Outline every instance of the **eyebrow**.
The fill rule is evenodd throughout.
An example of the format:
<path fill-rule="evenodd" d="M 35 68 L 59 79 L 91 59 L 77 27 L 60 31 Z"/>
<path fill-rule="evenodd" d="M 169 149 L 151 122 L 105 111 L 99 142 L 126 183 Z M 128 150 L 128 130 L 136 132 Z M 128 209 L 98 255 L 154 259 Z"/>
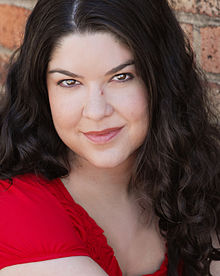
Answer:
<path fill-rule="evenodd" d="M 119 71 L 128 66 L 133 65 L 135 64 L 134 60 L 128 60 L 128 61 L 115 67 L 116 68 L 113 68 L 106 73 L 105 76 L 117 73 Z M 56 69 L 51 70 L 47 73 L 51 74 L 54 73 L 58 73 L 66 75 L 70 77 L 77 78 L 83 78 L 85 77 L 76 74 L 72 72 L 58 68 Z"/>

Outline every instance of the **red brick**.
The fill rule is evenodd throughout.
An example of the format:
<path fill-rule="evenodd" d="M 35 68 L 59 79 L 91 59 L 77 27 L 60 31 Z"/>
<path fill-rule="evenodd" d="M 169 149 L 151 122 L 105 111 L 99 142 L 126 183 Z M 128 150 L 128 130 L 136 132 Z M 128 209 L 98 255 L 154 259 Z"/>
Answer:
<path fill-rule="evenodd" d="M 220 73 L 220 27 L 206 27 L 200 29 L 201 37 L 201 62 L 203 69 L 207 71 L 207 72 L 216 73 Z"/>
<path fill-rule="evenodd" d="M 201 14 L 205 14 L 211 16 L 219 16 L 220 5 L 220 1 L 218 0 L 197 0 L 196 3 L 196 12 Z"/>
<path fill-rule="evenodd" d="M 193 26 L 191 24 L 181 23 L 181 26 L 184 31 L 189 39 L 192 46 L 193 44 Z"/>
<path fill-rule="evenodd" d="M 219 16 L 219 11 L 220 5 L 219 0 L 175 0 L 168 0 L 171 4 L 171 5 L 175 10 L 179 11 L 195 13 L 203 14 L 211 16 Z"/>
<path fill-rule="evenodd" d="M 181 11 L 195 13 L 196 11 L 195 9 L 196 5 L 195 1 L 197 0 L 184 0 L 186 1 L 180 0 L 169 0 L 169 3 L 170 1 L 172 7 L 177 11 Z"/>
<path fill-rule="evenodd" d="M 4 54 L 0 53 L 0 86 L 4 83 L 5 79 L 8 66 L 9 56 L 6 54 Z"/>
<path fill-rule="evenodd" d="M 2 4 L 1 6 L 0 4 L 0 16 L 1 20 L 0 31 L 0 44 L 7 48 L 12 49 L 17 48 L 20 44 L 22 39 L 25 23 L 30 11 L 24 8 L 18 7 L 11 5 Z"/>

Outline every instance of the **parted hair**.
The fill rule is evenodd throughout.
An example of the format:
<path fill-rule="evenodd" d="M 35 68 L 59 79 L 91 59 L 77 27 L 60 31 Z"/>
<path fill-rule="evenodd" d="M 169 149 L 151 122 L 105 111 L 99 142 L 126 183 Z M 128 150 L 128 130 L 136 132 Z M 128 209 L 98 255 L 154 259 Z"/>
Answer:
<path fill-rule="evenodd" d="M 97 32 L 109 32 L 133 52 L 137 72 L 145 83 L 149 104 L 149 131 L 143 144 L 137 151 L 137 156 L 129 185 L 130 192 L 137 192 L 141 197 L 140 205 L 144 208 L 149 198 L 154 211 L 159 218 L 160 233 L 167 239 L 168 257 L 168 276 L 177 276 L 179 265 L 183 267 L 183 276 L 193 276 L 210 275 L 210 261 L 220 259 L 219 249 L 212 247 L 212 234 L 219 238 L 220 230 L 220 200 L 219 163 L 220 157 L 219 140 L 220 136 L 217 112 L 209 98 L 209 89 L 204 75 L 195 63 L 195 58 L 188 40 L 184 34 L 167 0 L 39 0 L 28 19 L 22 45 L 13 55 L 8 72 L 0 108 L 0 179 L 12 178 L 18 174 L 35 173 L 50 179 L 69 175 L 68 149 L 58 136 L 53 124 L 48 98 L 46 79 L 47 68 L 53 52 L 63 37 L 72 33 Z"/>

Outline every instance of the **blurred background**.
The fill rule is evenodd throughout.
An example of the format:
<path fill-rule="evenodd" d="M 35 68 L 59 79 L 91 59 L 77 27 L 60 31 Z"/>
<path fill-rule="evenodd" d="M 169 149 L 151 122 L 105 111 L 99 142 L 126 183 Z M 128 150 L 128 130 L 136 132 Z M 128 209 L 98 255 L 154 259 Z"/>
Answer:
<path fill-rule="evenodd" d="M 220 110 L 220 0 L 169 0 L 183 29 L 189 37 L 192 46 L 196 55 L 197 62 L 207 75 L 210 85 L 214 101 L 217 103 Z M 37 1 L 38 0 L 0 0 L 0 87 L 3 85 L 7 70 L 7 64 L 11 54 L 20 45 L 23 35 L 24 26 L 27 18 Z"/>

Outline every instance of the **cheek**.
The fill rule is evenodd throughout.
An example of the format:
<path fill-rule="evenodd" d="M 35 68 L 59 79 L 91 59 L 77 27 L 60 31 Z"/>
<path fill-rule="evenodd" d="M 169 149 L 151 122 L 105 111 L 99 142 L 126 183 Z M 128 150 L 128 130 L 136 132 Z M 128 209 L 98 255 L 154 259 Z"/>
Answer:
<path fill-rule="evenodd" d="M 132 100 L 127 102 L 127 113 L 131 121 L 141 121 L 145 118 L 146 119 L 148 112 L 147 104 L 145 99 L 142 97 L 136 97 Z"/>
<path fill-rule="evenodd" d="M 77 124 L 81 117 L 82 104 L 80 99 L 75 98 L 67 96 L 66 97 L 62 95 L 62 97 L 53 93 L 49 93 L 49 99 L 52 116 L 55 127 L 57 130 L 62 128 L 63 129 L 73 126 Z"/>
<path fill-rule="evenodd" d="M 135 87 L 132 89 L 127 90 L 123 97 L 119 100 L 118 101 L 118 111 L 119 109 L 124 118 L 125 117 L 127 121 L 132 123 L 135 122 L 142 122 L 146 125 L 146 120 L 148 117 L 148 106 L 146 92 L 144 88 L 140 87 Z"/>
<path fill-rule="evenodd" d="M 129 144 L 133 146 L 135 148 L 140 146 L 143 142 L 146 136 L 148 131 L 149 121 L 149 116 L 148 107 L 147 94 L 145 89 L 144 88 L 140 88 L 129 92 L 128 97 L 121 101 L 121 111 L 128 124 L 129 128 Z"/>

